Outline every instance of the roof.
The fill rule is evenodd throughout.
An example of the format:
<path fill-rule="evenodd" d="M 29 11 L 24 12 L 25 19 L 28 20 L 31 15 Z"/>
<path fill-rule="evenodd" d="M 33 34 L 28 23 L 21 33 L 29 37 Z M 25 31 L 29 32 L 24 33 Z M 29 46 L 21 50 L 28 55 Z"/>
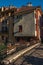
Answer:
<path fill-rule="evenodd" d="M 13 8 L 7 7 L 3 7 L 6 9 L 2 11 L 0 11 L 0 15 L 1 13 L 2 15 L 7 13 L 11 12 L 11 13 L 16 11 L 18 9 L 14 7 Z"/>
<path fill-rule="evenodd" d="M 0 12 L 2 15 L 5 14 L 9 13 L 10 11 L 12 13 L 13 11 L 14 15 L 21 15 L 25 13 L 29 13 L 33 12 L 36 8 L 42 8 L 40 6 L 34 7 L 36 6 L 24 6 L 20 8 L 10 7 L 5 7 L 4 6 L 5 10 Z"/>
<path fill-rule="evenodd" d="M 21 13 L 21 14 L 24 13 L 28 13 L 32 12 L 37 8 L 42 8 L 40 6 L 34 7 L 36 6 L 23 6 L 25 7 L 18 8 L 16 12 L 14 13 L 17 15 Z"/>

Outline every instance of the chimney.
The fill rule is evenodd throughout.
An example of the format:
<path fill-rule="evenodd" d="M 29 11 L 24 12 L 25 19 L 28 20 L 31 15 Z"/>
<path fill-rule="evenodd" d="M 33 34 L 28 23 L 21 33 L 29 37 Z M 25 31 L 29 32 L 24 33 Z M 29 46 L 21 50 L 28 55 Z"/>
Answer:
<path fill-rule="evenodd" d="M 15 7 L 13 5 L 9 5 L 10 9 L 11 9 Z"/>
<path fill-rule="evenodd" d="M 30 2 L 26 4 L 28 5 L 26 6 L 32 6 L 32 3 Z"/>
<path fill-rule="evenodd" d="M 4 7 L 2 7 L 2 12 L 4 9 Z"/>
<path fill-rule="evenodd" d="M 2 7 L 1 10 L 4 11 L 5 9 L 5 7 Z"/>

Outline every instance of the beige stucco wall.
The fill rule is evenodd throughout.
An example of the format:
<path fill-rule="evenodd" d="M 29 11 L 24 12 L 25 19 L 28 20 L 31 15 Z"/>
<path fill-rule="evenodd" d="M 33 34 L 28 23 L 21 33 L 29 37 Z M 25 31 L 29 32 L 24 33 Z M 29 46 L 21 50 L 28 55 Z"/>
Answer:
<path fill-rule="evenodd" d="M 22 15 L 22 17 L 18 22 L 14 24 L 14 32 L 14 36 L 34 36 L 35 34 L 35 30 L 34 17 L 34 12 L 28 14 Z M 22 32 L 18 32 L 17 31 L 19 31 L 19 25 L 22 25 Z M 16 20 L 18 19 L 14 20 L 15 23 Z M 16 34 L 15 32 L 16 32 L 17 32 Z"/>

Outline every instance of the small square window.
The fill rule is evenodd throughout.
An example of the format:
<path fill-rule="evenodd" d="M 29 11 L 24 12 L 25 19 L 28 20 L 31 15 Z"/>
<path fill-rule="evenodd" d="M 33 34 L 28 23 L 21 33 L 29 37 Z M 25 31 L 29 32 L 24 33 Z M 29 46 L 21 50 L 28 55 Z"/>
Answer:
<path fill-rule="evenodd" d="M 22 25 L 19 25 L 19 32 L 22 32 Z"/>

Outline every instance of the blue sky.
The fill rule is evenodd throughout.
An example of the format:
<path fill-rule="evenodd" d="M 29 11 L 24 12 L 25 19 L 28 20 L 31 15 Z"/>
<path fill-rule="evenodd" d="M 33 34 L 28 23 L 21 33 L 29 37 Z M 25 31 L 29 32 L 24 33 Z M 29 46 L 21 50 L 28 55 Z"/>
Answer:
<path fill-rule="evenodd" d="M 43 10 L 43 0 L 0 0 L 0 7 L 5 6 L 13 5 L 17 7 L 21 7 L 23 5 L 27 5 L 28 2 L 32 2 L 33 6 L 38 6 L 38 5 L 42 7 Z"/>

